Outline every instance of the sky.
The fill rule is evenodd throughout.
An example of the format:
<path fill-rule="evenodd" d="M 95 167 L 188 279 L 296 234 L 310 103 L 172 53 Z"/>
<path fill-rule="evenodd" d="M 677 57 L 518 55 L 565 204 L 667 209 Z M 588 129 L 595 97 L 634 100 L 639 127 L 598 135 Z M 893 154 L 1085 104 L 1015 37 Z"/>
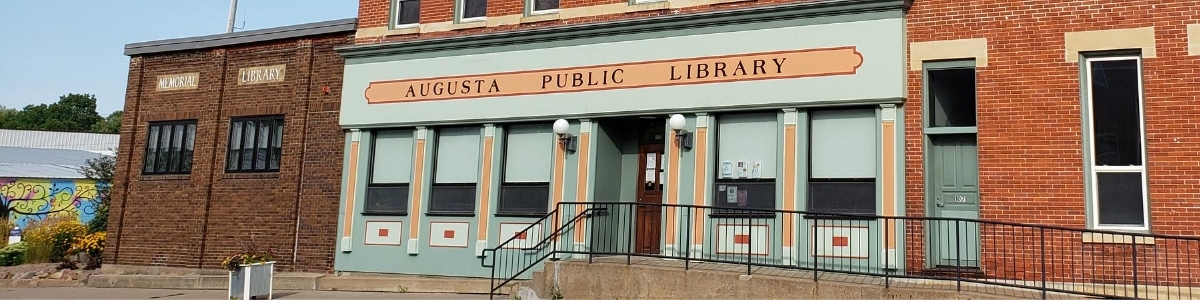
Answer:
<path fill-rule="evenodd" d="M 130 43 L 226 33 L 230 0 L 165 1 L 161 0 L 0 0 L 0 63 L 0 106 L 19 109 L 31 104 L 54 103 L 61 96 L 69 93 L 97 95 L 97 110 L 103 117 L 123 108 L 127 83 L 129 57 L 123 54 L 125 45 Z M 356 17 L 358 0 L 238 0 L 235 31 L 259 29 Z"/>

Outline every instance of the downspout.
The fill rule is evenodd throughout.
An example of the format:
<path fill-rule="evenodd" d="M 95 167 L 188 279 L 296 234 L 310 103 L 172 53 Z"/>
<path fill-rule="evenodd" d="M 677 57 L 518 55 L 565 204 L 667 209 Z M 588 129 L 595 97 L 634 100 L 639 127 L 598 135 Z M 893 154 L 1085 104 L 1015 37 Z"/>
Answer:
<path fill-rule="evenodd" d="M 134 147 L 140 116 L 140 103 L 142 92 L 142 83 L 145 76 L 144 72 L 145 66 L 144 58 L 140 58 L 138 66 L 134 101 L 134 108 L 131 134 L 128 139 L 127 164 L 125 171 L 124 182 L 122 188 L 122 196 L 126 199 L 122 199 L 120 215 L 118 222 L 116 239 L 114 247 L 113 260 L 114 264 L 118 262 L 121 242 L 123 238 L 123 225 L 127 209 L 129 187 L 132 181 L 130 177 L 132 172 Z"/>
<path fill-rule="evenodd" d="M 222 122 L 222 108 L 224 100 L 225 83 L 228 60 L 228 51 L 221 49 L 221 64 L 219 80 L 219 88 L 217 101 L 216 118 L 215 127 L 213 133 L 209 170 L 210 170 L 210 176 L 205 193 L 205 204 L 204 215 L 202 223 L 202 235 L 200 247 L 200 254 L 198 258 L 198 268 L 203 269 L 206 251 L 208 223 L 211 207 L 212 195 L 212 191 L 218 170 L 216 163 L 220 133 L 219 129 Z"/>
<path fill-rule="evenodd" d="M 301 221 L 299 212 L 304 193 L 303 184 L 305 162 L 308 151 L 307 134 L 308 126 L 307 128 L 308 121 L 311 116 L 312 100 L 311 90 L 313 84 L 313 67 L 315 64 L 315 46 L 311 39 L 309 39 L 309 63 L 307 79 L 307 85 L 305 89 L 305 114 L 303 119 L 302 136 L 302 140 L 303 148 L 301 153 L 299 171 L 297 178 L 297 196 L 294 209 L 295 220 L 294 243 L 293 248 L 292 265 L 293 271 L 297 270 L 298 255 L 299 233 L 301 225 Z"/>

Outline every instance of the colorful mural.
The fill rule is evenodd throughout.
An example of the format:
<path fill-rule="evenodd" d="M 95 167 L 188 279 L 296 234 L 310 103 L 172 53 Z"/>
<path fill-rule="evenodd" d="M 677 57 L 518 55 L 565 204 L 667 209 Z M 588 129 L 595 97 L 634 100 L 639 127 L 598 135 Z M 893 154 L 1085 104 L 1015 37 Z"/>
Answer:
<path fill-rule="evenodd" d="M 74 217 L 85 223 L 91 221 L 95 214 L 98 194 L 96 181 L 87 179 L 48 179 L 26 178 L 0 178 L 0 204 L 4 205 L 6 211 L 1 213 L 8 216 L 8 222 L 14 223 L 21 228 L 25 228 L 31 223 L 53 216 L 65 215 Z"/>

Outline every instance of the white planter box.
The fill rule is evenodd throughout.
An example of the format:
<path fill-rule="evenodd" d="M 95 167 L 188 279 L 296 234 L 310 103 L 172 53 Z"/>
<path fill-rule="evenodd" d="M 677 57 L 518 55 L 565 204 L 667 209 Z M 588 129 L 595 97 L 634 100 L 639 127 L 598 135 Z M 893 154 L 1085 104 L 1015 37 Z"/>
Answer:
<path fill-rule="evenodd" d="M 267 299 L 272 299 L 274 264 L 276 262 L 268 262 L 244 265 L 240 265 L 238 269 L 230 272 L 228 295 L 229 299 L 236 299 L 247 300 L 257 296 L 267 296 Z"/>

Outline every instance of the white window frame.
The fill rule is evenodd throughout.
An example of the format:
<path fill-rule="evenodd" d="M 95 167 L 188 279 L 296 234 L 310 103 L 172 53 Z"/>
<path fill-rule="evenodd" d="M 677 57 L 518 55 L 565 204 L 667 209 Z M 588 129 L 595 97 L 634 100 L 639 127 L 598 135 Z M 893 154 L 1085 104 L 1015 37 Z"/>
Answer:
<path fill-rule="evenodd" d="M 1084 113 L 1088 116 L 1087 130 L 1089 138 L 1085 141 L 1089 146 L 1089 155 L 1087 163 L 1091 167 L 1089 172 L 1090 184 L 1088 188 L 1091 196 L 1087 203 L 1091 208 L 1090 222 L 1095 229 L 1108 230 L 1148 231 L 1150 226 L 1150 215 L 1147 166 L 1148 162 L 1145 127 L 1144 86 L 1142 59 L 1139 55 L 1123 55 L 1089 58 L 1084 58 L 1085 76 L 1085 86 L 1087 93 L 1086 99 L 1088 106 Z M 1137 166 L 1100 166 L 1096 165 L 1095 133 L 1093 131 L 1095 127 L 1093 113 L 1094 107 L 1092 85 L 1092 63 L 1102 61 L 1122 61 L 1125 60 L 1132 60 L 1136 62 L 1138 75 L 1138 118 L 1139 124 L 1141 165 Z M 1107 173 L 1122 173 L 1139 172 L 1141 176 L 1143 217 L 1143 226 L 1102 224 L 1100 220 L 1098 186 L 1098 173 Z"/>
<path fill-rule="evenodd" d="M 526 2 L 529 8 L 529 15 L 533 16 L 535 15 L 539 15 L 552 14 L 559 13 L 562 5 L 562 1 L 560 0 L 558 8 L 541 10 L 537 10 L 536 3 L 537 0 L 527 0 Z"/>
<path fill-rule="evenodd" d="M 456 9 L 455 10 L 455 18 L 458 19 L 458 23 L 466 23 L 479 22 L 486 21 L 487 17 L 485 12 L 484 16 L 479 17 L 467 18 L 464 17 L 465 11 L 465 2 L 468 0 L 455 0 Z M 489 2 L 491 0 L 484 0 Z"/>
<path fill-rule="evenodd" d="M 413 0 L 392 0 L 391 3 L 392 4 L 391 11 L 392 13 L 390 22 L 393 29 L 401 29 L 414 28 L 419 26 L 420 22 L 413 23 L 409 24 L 400 24 L 399 19 L 402 13 L 401 10 L 401 2 L 411 1 Z"/>

